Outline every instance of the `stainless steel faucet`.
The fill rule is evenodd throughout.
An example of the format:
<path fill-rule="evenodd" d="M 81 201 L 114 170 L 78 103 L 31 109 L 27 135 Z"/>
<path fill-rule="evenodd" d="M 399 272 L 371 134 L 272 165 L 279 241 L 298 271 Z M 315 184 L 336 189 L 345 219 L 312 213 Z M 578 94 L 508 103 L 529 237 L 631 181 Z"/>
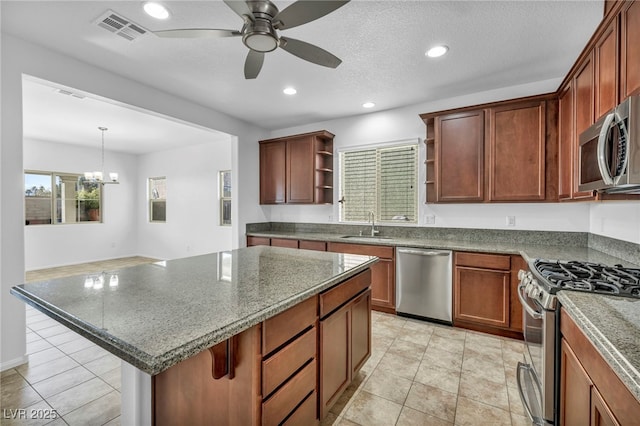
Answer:
<path fill-rule="evenodd" d="M 375 229 L 375 214 L 373 211 L 369 211 L 368 213 L 368 217 L 367 221 L 371 220 L 371 229 L 370 236 L 373 237 L 381 231 Z"/>

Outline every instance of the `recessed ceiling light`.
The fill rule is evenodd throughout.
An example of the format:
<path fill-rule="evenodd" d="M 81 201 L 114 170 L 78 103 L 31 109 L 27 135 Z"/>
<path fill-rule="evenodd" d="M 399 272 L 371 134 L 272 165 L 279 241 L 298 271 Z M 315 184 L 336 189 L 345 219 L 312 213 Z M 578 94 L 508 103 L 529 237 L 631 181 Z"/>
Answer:
<path fill-rule="evenodd" d="M 163 20 L 169 18 L 169 12 L 166 7 L 159 3 L 153 2 L 145 2 L 143 6 L 145 12 L 149 15 L 154 18 Z"/>
<path fill-rule="evenodd" d="M 284 95 L 285 94 L 290 95 L 294 95 L 298 92 L 297 91 L 295 88 L 291 87 L 288 87 L 283 90 Z"/>
<path fill-rule="evenodd" d="M 435 46 L 431 48 L 426 52 L 426 56 L 433 58 L 439 57 L 444 55 L 445 54 L 446 54 L 449 49 L 448 47 L 443 45 L 438 45 L 440 46 Z"/>
<path fill-rule="evenodd" d="M 375 105 L 375 103 L 371 102 L 367 102 L 362 105 L 365 108 L 373 108 Z"/>

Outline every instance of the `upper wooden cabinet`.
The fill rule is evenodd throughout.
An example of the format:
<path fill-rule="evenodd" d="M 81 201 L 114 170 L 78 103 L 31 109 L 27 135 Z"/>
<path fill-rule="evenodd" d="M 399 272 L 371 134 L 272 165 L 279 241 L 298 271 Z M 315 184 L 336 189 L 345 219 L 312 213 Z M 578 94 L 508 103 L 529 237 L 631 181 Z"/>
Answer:
<path fill-rule="evenodd" d="M 334 135 L 326 131 L 320 131 L 309 133 L 260 141 L 260 204 L 331 204 L 333 200 L 333 141 Z"/>
<path fill-rule="evenodd" d="M 488 165 L 489 201 L 540 201 L 545 199 L 545 151 L 546 139 L 545 124 L 546 120 L 545 101 L 491 108 L 489 120 L 489 158 Z"/>
<path fill-rule="evenodd" d="M 574 143 L 574 86 L 570 83 L 564 88 L 559 97 L 558 118 L 558 155 L 559 171 L 558 194 L 559 200 L 566 200 L 572 198 L 573 188 L 573 181 Z"/>
<path fill-rule="evenodd" d="M 557 145 L 557 102 L 548 95 L 521 99 L 421 115 L 427 127 L 426 149 L 427 202 L 443 203 L 448 202 L 490 202 L 557 201 L 557 167 L 546 167 L 549 160 L 555 164 Z"/>
<path fill-rule="evenodd" d="M 623 100 L 632 94 L 637 94 L 640 90 L 640 2 L 635 1 L 626 3 L 620 15 L 620 30 L 621 34 L 620 41 L 620 100 Z"/>
<path fill-rule="evenodd" d="M 435 135 L 435 156 L 437 160 L 432 163 L 427 163 L 427 169 L 431 166 L 435 167 L 434 171 L 437 177 L 435 181 L 435 202 L 452 202 L 483 201 L 484 194 L 484 111 L 480 110 L 461 113 L 455 113 L 434 117 Z"/>
<path fill-rule="evenodd" d="M 595 118 L 596 120 L 602 116 L 617 105 L 619 100 L 618 95 L 619 91 L 618 86 L 619 81 L 618 76 L 617 58 L 619 57 L 618 46 L 618 21 L 614 20 L 598 40 L 594 48 L 595 72 L 595 105 Z"/>

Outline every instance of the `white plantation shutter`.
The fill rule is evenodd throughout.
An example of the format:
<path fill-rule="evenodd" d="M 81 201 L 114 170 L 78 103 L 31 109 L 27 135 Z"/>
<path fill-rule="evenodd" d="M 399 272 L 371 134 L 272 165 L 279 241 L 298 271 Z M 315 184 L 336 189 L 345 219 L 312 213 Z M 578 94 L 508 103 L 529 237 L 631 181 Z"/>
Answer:
<path fill-rule="evenodd" d="M 375 212 L 376 222 L 400 222 L 417 223 L 417 164 L 418 150 L 416 144 L 393 147 L 342 152 L 340 160 L 341 172 L 341 204 L 341 221 L 348 222 L 367 222 L 369 212 Z"/>
<path fill-rule="evenodd" d="M 363 222 L 367 220 L 367 215 L 369 211 L 376 211 L 377 193 L 376 183 L 377 181 L 377 159 L 376 150 L 367 150 L 363 151 L 353 151 L 341 153 L 341 178 L 342 184 L 341 199 L 343 199 L 341 221 L 350 221 Z"/>
<path fill-rule="evenodd" d="M 417 146 L 408 146 L 389 148 L 379 150 L 379 208 L 376 218 L 382 222 L 397 220 L 409 222 L 415 222 L 417 217 L 417 193 L 416 189 L 417 173 Z"/>

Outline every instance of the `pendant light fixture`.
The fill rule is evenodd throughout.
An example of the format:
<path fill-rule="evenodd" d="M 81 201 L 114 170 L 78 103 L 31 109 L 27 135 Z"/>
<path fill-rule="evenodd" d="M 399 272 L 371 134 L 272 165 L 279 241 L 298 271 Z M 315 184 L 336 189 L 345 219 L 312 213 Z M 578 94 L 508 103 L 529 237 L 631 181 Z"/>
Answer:
<path fill-rule="evenodd" d="M 108 180 L 104 180 L 104 132 L 109 129 L 105 127 L 98 127 L 102 134 L 101 141 L 101 170 L 93 172 L 85 172 L 84 176 L 87 181 L 99 183 L 103 185 L 106 184 L 119 184 L 118 177 L 118 173 L 114 172 L 109 172 Z"/>

